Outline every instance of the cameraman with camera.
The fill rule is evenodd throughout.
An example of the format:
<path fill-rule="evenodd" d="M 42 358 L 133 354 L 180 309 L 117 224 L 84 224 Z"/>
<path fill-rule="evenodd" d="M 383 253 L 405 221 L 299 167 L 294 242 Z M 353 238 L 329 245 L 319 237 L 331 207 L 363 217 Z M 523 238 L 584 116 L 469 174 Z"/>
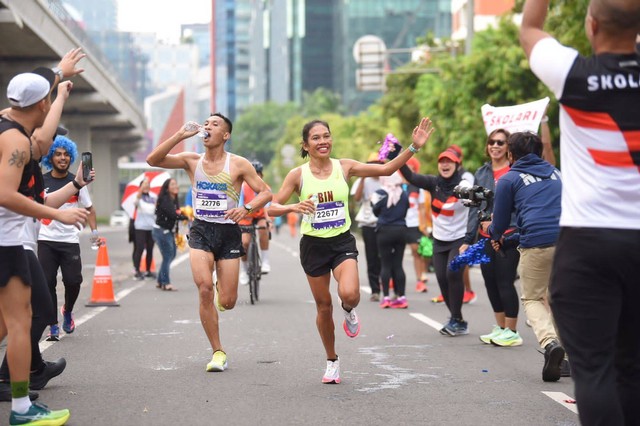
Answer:
<path fill-rule="evenodd" d="M 509 244 L 503 247 L 500 256 L 489 243 L 485 245 L 485 253 L 491 261 L 480 265 L 486 289 L 494 314 L 496 323 L 491 332 L 480 336 L 480 340 L 486 344 L 493 344 L 499 346 L 520 346 L 523 342 L 517 330 L 517 319 L 519 311 L 519 304 L 518 295 L 514 285 L 519 259 L 519 254 L 516 248 L 516 244 Z M 510 133 L 503 129 L 495 129 L 488 136 L 485 150 L 490 160 L 476 171 L 474 180 L 479 191 L 475 192 L 463 191 L 470 192 L 469 196 L 462 197 L 459 193 L 459 198 L 471 198 L 466 204 L 469 208 L 469 215 L 467 229 L 463 244 L 460 248 L 460 254 L 464 253 L 476 240 L 479 234 L 481 238 L 491 238 L 480 226 L 480 222 L 485 221 L 490 222 L 493 209 L 493 192 L 499 179 L 507 173 L 510 169 L 508 157 L 507 139 Z M 511 235 L 516 234 L 515 216 L 512 213 L 506 234 Z"/>
<path fill-rule="evenodd" d="M 513 133 L 508 139 L 509 157 L 512 163 L 511 169 L 497 181 L 493 214 L 493 220 L 488 228 L 494 249 L 501 250 L 511 221 L 511 216 L 515 211 L 517 225 L 520 235 L 519 250 L 520 254 L 519 269 L 522 288 L 522 299 L 525 312 L 540 345 L 544 350 L 544 364 L 542 372 L 543 381 L 551 382 L 559 380 L 561 375 L 561 366 L 565 353 L 559 342 L 552 316 L 545 302 L 547 296 L 556 242 L 558 238 L 562 183 L 560 173 L 556 168 L 541 158 L 543 147 L 539 136 L 531 132 Z"/>

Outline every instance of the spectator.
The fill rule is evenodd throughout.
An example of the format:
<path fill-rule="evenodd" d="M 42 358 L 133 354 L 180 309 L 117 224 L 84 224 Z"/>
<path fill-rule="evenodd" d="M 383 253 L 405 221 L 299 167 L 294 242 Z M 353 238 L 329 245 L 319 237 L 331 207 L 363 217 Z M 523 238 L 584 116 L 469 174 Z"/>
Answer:
<path fill-rule="evenodd" d="M 406 244 L 408 244 L 411 251 L 414 270 L 416 278 L 416 284 L 415 288 L 417 292 L 427 292 L 426 277 L 422 278 L 425 271 L 425 262 L 423 257 L 419 255 L 418 250 L 419 244 L 423 234 L 420 229 L 420 216 L 424 211 L 423 205 L 424 201 L 424 190 L 410 184 L 404 184 L 403 189 L 408 194 L 409 206 L 407 210 L 405 219 L 406 225 Z M 414 156 L 405 163 L 414 173 L 418 173 L 420 165 L 418 161 Z"/>
<path fill-rule="evenodd" d="M 549 0 L 526 0 L 519 38 L 532 70 L 560 101 L 560 139 L 563 179 L 561 229 L 553 264 L 550 304 L 570 359 L 580 420 L 583 425 L 640 425 L 640 311 L 635 304 L 640 298 L 637 266 L 640 262 L 640 185 L 639 162 L 640 107 L 639 96 L 640 54 L 636 49 L 640 18 L 640 3 L 636 0 L 590 0 L 584 26 L 594 55 L 584 58 L 575 49 L 563 46 L 543 30 Z"/>
<path fill-rule="evenodd" d="M 178 199 L 179 187 L 175 179 L 171 178 L 165 181 L 161 187 L 155 209 L 155 213 L 156 221 L 153 228 L 152 233 L 153 238 L 159 249 L 162 257 L 162 261 L 157 278 L 157 288 L 167 291 L 173 291 L 178 290 L 171 284 L 170 273 L 170 264 L 176 256 L 176 242 L 175 235 L 177 231 L 178 220 L 188 220 L 188 217 L 182 214 Z"/>
<path fill-rule="evenodd" d="M 3 231 L 0 240 L 0 315 L 3 319 L 0 329 L 0 339 L 7 338 L 7 356 L 11 382 L 12 406 L 9 424 L 28 421 L 47 421 L 51 424 L 63 424 L 70 416 L 69 410 L 52 411 L 45 406 L 31 403 L 29 396 L 31 349 L 29 334 L 31 326 L 31 281 L 27 254 L 24 248 L 22 234 L 27 216 L 54 219 L 70 224 L 85 222 L 87 212 L 79 209 L 58 210 L 40 204 L 29 198 L 34 196 L 33 190 L 39 166 L 33 155 L 33 142 L 31 138 L 34 129 L 42 126 L 51 107 L 51 93 L 65 73 L 61 68 L 57 77 L 53 70 L 39 69 L 32 73 L 19 74 L 11 79 L 7 88 L 7 95 L 11 108 L 0 120 L 0 178 L 4 184 L 0 186 L 0 225 Z M 71 62 L 69 77 L 75 71 L 75 63 L 83 56 L 78 49 L 69 52 L 60 63 Z"/>
<path fill-rule="evenodd" d="M 135 279 L 142 280 L 145 278 L 156 278 L 152 271 L 154 242 L 152 232 L 156 220 L 155 215 L 156 203 L 157 197 L 150 190 L 150 183 L 149 179 L 145 177 L 141 183 L 135 202 L 136 213 L 134 222 L 135 234 L 133 258 L 133 263 L 135 271 Z M 140 269 L 143 251 L 147 253 L 145 261 L 147 274 L 143 274 Z"/>
<path fill-rule="evenodd" d="M 560 344 L 551 313 L 547 308 L 546 304 L 552 261 L 559 230 L 561 181 L 559 171 L 541 158 L 543 148 L 541 139 L 533 133 L 513 133 L 508 140 L 509 157 L 512 164 L 511 169 L 499 179 L 496 188 L 493 220 L 487 231 L 493 241 L 494 250 L 505 246 L 505 232 L 509 230 L 514 211 L 520 237 L 518 249 L 520 253 L 519 272 L 522 289 L 522 299 L 526 315 L 540 345 L 544 350 L 544 363 L 542 371 L 542 379 L 547 382 L 559 380 L 561 375 L 561 365 L 565 352 Z M 487 228 L 488 222 L 484 222 L 483 227 Z"/>
<path fill-rule="evenodd" d="M 367 275 L 371 292 L 370 301 L 379 302 L 381 289 L 380 278 L 380 270 L 381 266 L 375 230 L 378 218 L 373 214 L 371 203 L 371 197 L 380 187 L 379 177 L 375 176 L 373 177 L 358 177 L 351 188 L 351 193 L 355 201 L 359 203 L 360 207 L 355 217 L 356 224 L 361 229 L 365 252 L 365 257 L 367 264 Z M 382 164 L 376 151 L 368 155 L 367 164 Z"/>
<path fill-rule="evenodd" d="M 61 308 L 61 314 L 63 318 L 62 329 L 68 334 L 74 333 L 75 327 L 73 311 L 80 292 L 80 288 L 83 281 L 82 270 L 82 263 L 79 240 L 80 229 L 75 225 L 67 225 L 57 221 L 43 220 L 38 237 L 38 256 L 50 293 L 54 308 L 58 306 L 57 290 L 56 292 L 58 270 L 61 270 L 65 294 L 64 302 Z M 50 171 L 44 175 L 45 194 L 49 194 L 65 187 L 68 183 L 76 181 L 76 176 L 68 170 L 75 161 L 78 153 L 76 144 L 70 139 L 65 136 L 59 135 L 55 139 L 49 150 L 42 160 L 42 165 Z M 88 211 L 88 223 L 91 229 L 93 240 L 99 240 L 96 217 L 96 212 L 87 188 L 83 186 L 62 205 L 61 209 L 82 207 Z M 55 341 L 59 340 L 59 330 L 57 312 L 54 322 L 50 324 L 50 331 L 47 340 Z"/>
<path fill-rule="evenodd" d="M 491 332 L 480 336 L 480 340 L 484 343 L 502 346 L 520 346 L 523 341 L 517 330 L 517 324 L 519 308 L 518 295 L 514 285 L 519 259 L 519 254 L 515 244 L 505 245 L 502 249 L 501 255 L 497 254 L 490 244 L 486 244 L 485 252 L 491 262 L 481 264 L 481 270 L 488 296 L 495 316 L 496 324 Z M 477 170 L 474 177 L 474 182 L 481 187 L 495 192 L 496 182 L 510 170 L 508 152 L 507 139 L 510 133 L 503 129 L 496 129 L 488 135 L 485 151 L 490 160 Z M 463 244 L 460 249 L 460 253 L 466 251 L 468 247 L 476 241 L 478 234 L 483 238 L 489 238 L 488 234 L 481 229 L 478 216 L 479 206 L 471 206 L 469 210 L 467 230 Z M 511 235 L 517 232 L 515 221 L 515 215 L 512 214 L 511 220 L 505 234 Z M 492 212 L 493 202 L 490 202 L 484 212 L 489 216 Z"/>
<path fill-rule="evenodd" d="M 373 212 L 378 218 L 376 229 L 377 242 L 381 265 L 380 279 L 382 284 L 383 297 L 380 303 L 380 308 L 407 308 L 408 304 L 405 293 L 406 281 L 406 276 L 402 265 L 406 243 L 406 217 L 409 206 L 409 197 L 402 187 L 402 176 L 396 172 L 389 176 L 380 177 L 381 188 L 376 191 L 371 200 Z M 389 296 L 389 282 L 393 279 L 395 293 L 398 298 L 391 300 Z"/>
<path fill-rule="evenodd" d="M 468 216 L 467 210 L 454 194 L 453 189 L 458 185 L 471 186 L 468 182 L 463 181 L 459 172 L 460 158 L 457 152 L 449 148 L 441 153 L 438 157 L 438 175 L 424 175 L 413 173 L 407 165 L 401 167 L 400 171 L 408 182 L 426 190 L 431 194 L 432 203 L 433 236 L 434 240 L 432 261 L 434 265 L 436 276 L 447 307 L 451 315 L 450 320 L 439 330 L 442 335 L 455 336 L 468 334 L 468 324 L 463 318 L 461 310 L 463 302 L 464 286 L 461 270 L 453 271 L 447 266 L 458 253 L 466 231 Z"/>

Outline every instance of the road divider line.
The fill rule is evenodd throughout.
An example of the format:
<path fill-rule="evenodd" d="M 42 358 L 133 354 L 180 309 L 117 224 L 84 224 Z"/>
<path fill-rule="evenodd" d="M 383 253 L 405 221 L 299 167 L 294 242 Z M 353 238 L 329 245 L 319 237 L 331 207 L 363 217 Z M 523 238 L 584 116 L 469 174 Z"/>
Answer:
<path fill-rule="evenodd" d="M 87 322 L 106 310 L 112 308 L 107 306 L 102 306 L 100 307 L 93 307 L 86 313 L 78 318 L 74 319 L 76 327 L 81 325 Z M 137 282 L 134 286 L 123 289 L 116 294 L 115 298 L 119 301 L 123 299 L 131 293 L 136 290 L 143 287 L 146 283 L 142 282 Z M 189 253 L 185 253 L 172 261 L 170 268 L 173 269 L 185 261 L 189 258 Z M 45 340 L 39 343 L 40 352 L 43 352 L 57 342 Z M 66 335 L 61 333 L 60 340 L 62 340 Z"/>
<path fill-rule="evenodd" d="M 422 314 L 418 313 L 410 313 L 409 315 L 418 320 L 433 328 L 438 331 L 443 327 L 441 323 L 430 318 Z"/>
<path fill-rule="evenodd" d="M 298 258 L 299 256 L 298 252 L 283 244 L 277 241 L 271 240 L 269 244 L 274 245 L 284 250 L 293 256 L 293 257 Z"/>
<path fill-rule="evenodd" d="M 173 260 L 170 266 L 170 268 L 172 268 L 176 267 L 188 259 L 189 259 L 189 252 L 188 252 L 181 255 Z"/>
<path fill-rule="evenodd" d="M 578 410 L 574 399 L 565 394 L 566 393 L 558 392 L 542 391 L 542 393 L 574 413 L 578 414 Z"/>

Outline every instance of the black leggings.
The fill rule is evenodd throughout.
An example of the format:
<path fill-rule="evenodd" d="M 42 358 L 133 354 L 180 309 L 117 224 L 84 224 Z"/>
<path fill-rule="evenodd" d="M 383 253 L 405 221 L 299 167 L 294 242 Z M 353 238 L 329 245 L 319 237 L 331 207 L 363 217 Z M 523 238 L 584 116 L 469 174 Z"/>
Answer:
<path fill-rule="evenodd" d="M 55 323 L 55 311 L 41 266 L 35 253 L 30 250 L 25 250 L 29 264 L 31 279 L 31 296 L 32 320 L 30 337 L 31 343 L 31 371 L 39 371 L 44 365 L 41 353 L 39 347 L 39 342 L 46 327 L 50 324 Z M 9 372 L 6 354 L 0 367 L 0 380 L 9 381 Z"/>
<path fill-rule="evenodd" d="M 361 228 L 364 245 L 367 264 L 367 274 L 372 293 L 376 294 L 380 294 L 380 272 L 381 268 L 380 257 L 378 251 L 377 238 L 375 230 L 375 227 L 363 226 Z"/>
<path fill-rule="evenodd" d="M 143 251 L 146 251 L 146 270 L 151 272 L 151 266 L 153 259 L 153 254 L 154 242 L 151 230 L 141 230 L 135 229 L 135 236 L 133 256 L 133 263 L 136 273 L 140 271 L 141 260 Z"/>
<path fill-rule="evenodd" d="M 392 277 L 394 281 L 394 292 L 398 297 L 405 296 L 406 277 L 402 265 L 403 257 L 406 244 L 406 227 L 400 226 L 383 226 L 377 229 L 377 242 L 381 265 L 380 277 L 384 296 L 389 296 L 389 281 Z"/>
<path fill-rule="evenodd" d="M 498 254 L 488 241 L 485 247 L 485 253 L 491 260 L 489 263 L 481 264 L 481 270 L 487 292 L 492 308 L 495 313 L 504 313 L 507 318 L 517 318 L 519 311 L 519 298 L 514 283 L 517 274 L 517 270 L 519 259 L 519 253 L 516 247 L 512 247 L 503 249 L 504 257 Z"/>
<path fill-rule="evenodd" d="M 452 318 L 459 319 L 463 319 L 461 311 L 463 302 L 464 290 L 463 274 L 464 268 L 460 268 L 457 272 L 449 269 L 449 264 L 459 253 L 459 249 L 463 242 L 463 238 L 451 242 L 441 241 L 434 238 L 434 243 L 432 261 L 435 271 L 437 280 L 446 305 L 450 312 Z"/>

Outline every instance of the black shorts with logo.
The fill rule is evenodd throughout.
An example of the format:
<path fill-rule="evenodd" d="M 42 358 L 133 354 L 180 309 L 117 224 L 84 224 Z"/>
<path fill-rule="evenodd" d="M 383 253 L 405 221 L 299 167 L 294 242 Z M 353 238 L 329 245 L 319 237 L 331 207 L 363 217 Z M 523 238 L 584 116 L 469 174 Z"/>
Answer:
<path fill-rule="evenodd" d="M 245 252 L 242 246 L 241 232 L 240 227 L 236 224 L 227 224 L 213 223 L 195 219 L 191 226 L 189 236 L 189 244 L 190 248 L 202 250 L 213 253 L 215 260 L 232 259 L 238 258 L 244 256 Z"/>
<path fill-rule="evenodd" d="M 300 258 L 303 269 L 308 276 L 317 277 L 327 274 L 334 269 L 345 260 L 349 259 L 353 259 L 357 260 L 358 252 L 355 237 L 348 231 L 335 237 L 323 238 L 303 235 L 300 241 Z"/>
<path fill-rule="evenodd" d="M 31 286 L 31 275 L 26 251 L 23 246 L 0 246 L 0 287 L 5 287 L 8 283 L 11 277 L 17 276 L 22 280 L 25 285 Z"/>

